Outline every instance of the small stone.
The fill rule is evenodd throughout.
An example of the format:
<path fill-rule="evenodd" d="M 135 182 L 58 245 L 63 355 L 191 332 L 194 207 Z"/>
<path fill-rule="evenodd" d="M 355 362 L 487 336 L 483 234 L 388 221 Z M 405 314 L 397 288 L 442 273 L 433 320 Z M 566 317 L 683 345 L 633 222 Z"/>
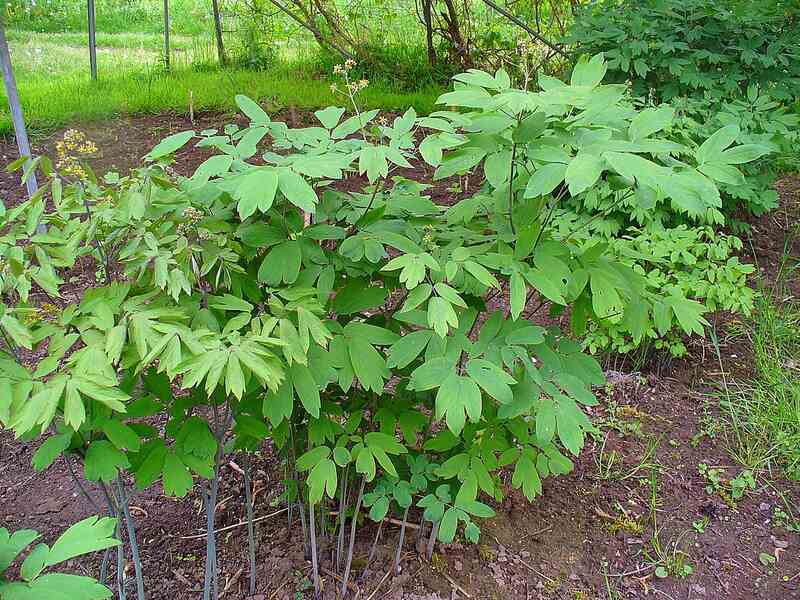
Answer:
<path fill-rule="evenodd" d="M 783 549 L 784 549 L 788 548 L 789 544 L 789 542 L 785 540 L 775 539 L 773 539 L 773 542 L 776 548 Z"/>
<path fill-rule="evenodd" d="M 763 511 L 761 512 L 766 512 L 770 511 L 771 507 L 770 504 L 766 503 L 767 502 L 762 502 L 759 506 L 759 510 Z"/>
<path fill-rule="evenodd" d="M 694 584 L 692 587 L 693 591 L 699 595 L 705 595 L 706 593 L 706 589 L 705 587 L 700 585 L 701 584 Z"/>
<path fill-rule="evenodd" d="M 454 568 L 457 572 L 461 572 L 463 569 L 463 565 L 461 561 L 457 560 L 456 560 L 454 564 Z"/>

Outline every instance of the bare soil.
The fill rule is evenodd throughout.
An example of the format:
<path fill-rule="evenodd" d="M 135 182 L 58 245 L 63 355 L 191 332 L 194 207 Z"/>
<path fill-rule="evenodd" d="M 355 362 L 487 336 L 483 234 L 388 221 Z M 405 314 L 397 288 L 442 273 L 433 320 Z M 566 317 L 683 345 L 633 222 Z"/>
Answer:
<path fill-rule="evenodd" d="M 402 575 L 386 576 L 399 531 L 395 525 L 384 526 L 375 559 L 365 572 L 363 567 L 378 526 L 367 520 L 361 525 L 354 563 L 355 585 L 361 600 L 446 600 L 453 597 L 486 600 L 573 600 L 663 598 L 675 600 L 780 600 L 800 597 L 800 535 L 787 530 L 774 514 L 799 501 L 799 484 L 765 477 L 737 503 L 717 491 L 708 492 L 698 464 L 722 468 L 729 479 L 742 470 L 730 457 L 723 415 L 719 413 L 718 390 L 724 375 L 748 372 L 750 350 L 745 337 L 723 334 L 734 318 L 718 315 L 722 362 L 705 340 L 694 340 L 690 357 L 635 374 L 609 370 L 609 385 L 593 415 L 604 427 L 604 435 L 588 442 L 571 475 L 546 480 L 544 495 L 531 504 L 511 488 L 495 519 L 483 523 L 480 544 L 439 545 L 430 564 L 415 549 L 416 532 L 412 530 L 404 549 Z M 277 459 L 268 446 L 258 455 L 254 471 L 258 547 L 257 595 L 248 596 L 247 537 L 243 522 L 243 479 L 235 462 L 224 467 L 218 515 L 220 564 L 226 599 L 291 600 L 309 598 L 310 564 L 303 555 L 299 523 L 290 523 L 275 499 L 282 491 Z M 157 486 L 132 498 L 149 593 L 151 600 L 199 599 L 202 586 L 205 546 L 202 505 L 196 493 L 180 500 L 163 498 Z M 0 527 L 36 529 L 50 542 L 72 522 L 99 512 L 80 494 L 62 460 L 40 474 L 29 465 L 39 442 L 14 441 L 12 433 L 0 431 Z M 191 128 L 219 127 L 234 117 L 217 114 L 200 115 L 193 125 L 184 116 L 125 118 L 82 128 L 102 151 L 92 164 L 98 174 L 112 169 L 125 173 L 164 135 Z M 795 227 L 800 188 L 798 177 L 779 181 L 782 209 L 752 222 L 752 249 L 742 257 L 756 262 L 768 282 L 776 280 L 788 232 Z M 0 195 L 9 207 L 23 198 L 17 174 L 0 173 Z M 209 154 L 190 148 L 180 151 L 176 170 L 188 175 Z M 430 190 L 435 201 L 450 204 L 461 194 L 450 182 Z M 75 572 L 98 575 L 99 555 L 67 566 Z M 5 165 L 17 157 L 12 142 L 0 141 L 0 160 Z M 87 265 L 77 287 L 92 285 L 94 267 Z M 52 154 L 55 137 L 40 141 L 37 151 Z M 325 575 L 326 598 L 334 598 L 335 577 Z M 283 117 L 296 127 L 307 117 L 288 111 Z M 102 508 L 101 496 L 87 484 L 94 502 Z M 657 565 L 671 571 L 666 578 L 656 577 Z M 765 565 L 758 557 L 765 552 L 777 560 Z M 323 566 L 329 563 L 330 547 L 323 549 Z M 691 566 L 691 573 L 675 574 L 684 565 Z"/>

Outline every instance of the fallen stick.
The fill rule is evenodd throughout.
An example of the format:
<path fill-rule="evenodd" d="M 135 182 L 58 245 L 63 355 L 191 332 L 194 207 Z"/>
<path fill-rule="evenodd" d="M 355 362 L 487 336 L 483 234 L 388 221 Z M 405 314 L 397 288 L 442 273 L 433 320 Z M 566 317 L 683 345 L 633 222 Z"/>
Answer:
<path fill-rule="evenodd" d="M 374 596 L 375 596 L 382 586 L 392 573 L 392 568 L 390 568 L 385 574 L 384 576 L 370 595 L 365 600 L 372 600 Z"/>
<path fill-rule="evenodd" d="M 257 518 L 252 521 L 254 523 L 285 513 L 289 509 L 285 508 Z M 241 521 L 241 522 L 215 530 L 214 533 L 218 533 L 233 529 L 242 526 L 247 525 L 247 521 Z M 207 533 L 198 534 L 189 536 L 179 536 L 179 539 L 198 539 L 206 537 Z"/>
<path fill-rule="evenodd" d="M 389 517 L 383 519 L 383 523 L 384 522 L 398 526 L 402 526 L 403 522 L 401 520 L 393 518 L 387 518 Z M 406 521 L 406 528 L 418 530 L 422 526 Z M 330 511 L 329 514 L 335 516 L 336 516 L 340 513 L 337 511 Z"/>
<path fill-rule="evenodd" d="M 465 591 L 458 583 L 445 573 L 441 573 L 447 580 L 451 585 L 451 586 L 468 599 L 471 598 L 470 594 Z"/>

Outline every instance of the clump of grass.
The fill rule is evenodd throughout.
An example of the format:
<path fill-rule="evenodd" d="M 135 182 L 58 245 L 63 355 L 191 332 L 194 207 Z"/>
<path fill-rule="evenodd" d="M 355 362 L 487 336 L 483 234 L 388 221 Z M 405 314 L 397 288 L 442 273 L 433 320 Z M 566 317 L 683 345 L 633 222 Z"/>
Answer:
<path fill-rule="evenodd" d="M 792 479 L 800 479 L 800 301 L 793 299 L 782 284 L 762 292 L 757 299 L 756 308 L 747 333 L 750 339 L 753 356 L 753 377 L 748 383 L 727 383 L 725 397 L 721 405 L 729 410 L 732 426 L 729 438 L 731 455 L 746 467 L 753 469 L 782 470 Z"/>

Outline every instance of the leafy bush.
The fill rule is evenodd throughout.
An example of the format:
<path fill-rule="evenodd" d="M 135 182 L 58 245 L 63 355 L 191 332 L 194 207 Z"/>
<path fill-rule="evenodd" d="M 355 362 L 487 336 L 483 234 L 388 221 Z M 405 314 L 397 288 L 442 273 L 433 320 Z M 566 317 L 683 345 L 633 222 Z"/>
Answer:
<path fill-rule="evenodd" d="M 778 195 L 773 185 L 780 172 L 797 170 L 800 165 L 796 149 L 800 139 L 800 115 L 790 110 L 763 90 L 751 85 L 744 96 L 724 99 L 719 102 L 696 98 L 686 98 L 673 101 L 676 111 L 676 119 L 672 133 L 672 138 L 688 144 L 698 145 L 715 131 L 724 126 L 737 127 L 739 132 L 735 140 L 742 144 L 756 144 L 769 149 L 769 153 L 760 158 L 740 166 L 743 176 L 717 178 L 725 202 L 725 214 L 734 215 L 741 209 L 746 213 L 760 215 L 778 206 Z"/>
<path fill-rule="evenodd" d="M 716 99 L 744 94 L 748 86 L 757 85 L 779 101 L 792 101 L 800 95 L 800 55 L 797 43 L 800 9 L 796 4 L 764 0 L 745 2 L 737 0 L 605 0 L 587 4 L 579 13 L 568 39 L 582 52 L 592 54 L 604 52 L 608 61 L 610 80 L 620 82 L 628 80 L 633 81 L 634 93 L 666 100 L 681 96 L 706 96 Z"/>
<path fill-rule="evenodd" d="M 457 108 L 418 118 L 411 109 L 391 123 L 359 108 L 355 97 L 362 83 L 349 81 L 349 65 L 341 69 L 354 116 L 337 106 L 315 112 L 320 125 L 295 130 L 273 120 L 250 98 L 236 97 L 250 126 L 178 133 L 163 140 L 147 155 L 145 167 L 99 182 L 77 157 L 61 156 L 55 170 L 45 158 L 34 161 L 48 179 L 52 203 L 43 194 L 2 213 L 3 302 L 0 323 L 7 354 L 0 364 L 0 423 L 29 438 L 56 429 L 36 455 L 35 466 L 43 469 L 64 451 L 81 458 L 86 478 L 104 485 L 130 471 L 141 489 L 161 481 L 165 494 L 183 497 L 200 477 L 208 515 L 208 554 L 204 598 L 210 598 L 215 572 L 214 515 L 224 454 L 253 451 L 268 437 L 283 451 L 289 468 L 286 498 L 300 505 L 316 574 L 315 514 L 337 501 L 340 556 L 349 510 L 353 527 L 343 580 L 347 585 L 358 513 L 365 502 L 378 520 L 396 503 L 405 516 L 413 502 L 441 541 L 452 542 L 461 525 L 468 540 L 479 538 L 478 520 L 495 514 L 478 496 L 501 499 L 506 492 L 499 473 L 512 469 L 511 484 L 531 500 L 542 492 L 542 479 L 569 472 L 593 426 L 581 406 L 596 403 L 591 387 L 604 382 L 599 364 L 579 347 L 590 323 L 608 323 L 638 341 L 653 327 L 663 335 L 676 325 L 687 334 L 704 332 L 703 306 L 685 297 L 678 285 L 657 287 L 616 257 L 608 244 L 554 227 L 552 217 L 562 201 L 608 183 L 650 211 L 655 197 L 701 213 L 720 208 L 719 192 L 702 168 L 720 157 L 758 154 L 758 146 L 730 146 L 730 132 L 723 129 L 694 151 L 657 136 L 671 121 L 660 111 L 635 111 L 625 98 L 625 86 L 601 84 L 607 66 L 600 55 L 578 63 L 568 84 L 543 75 L 538 92 L 513 89 L 505 71 L 463 73 L 439 103 Z M 482 168 L 487 180 L 469 197 L 447 209 L 424 195 L 428 185 L 397 176 L 418 153 L 435 168 L 434 181 Z M 58 295 L 69 270 L 80 257 L 93 257 L 106 281 L 74 301 Z M 189 177 L 176 176 L 170 165 L 175 152 L 191 141 L 216 152 Z M 573 332 L 539 326 L 521 317 L 525 311 L 545 306 L 555 315 L 570 311 Z M 168 418 L 163 432 L 145 420 L 158 415 Z M 66 150 L 90 145 L 72 133 Z M 21 349 L 35 349 L 41 360 L 32 366 Z M 434 131 L 416 146 L 420 126 Z M 497 298 L 508 294 L 507 310 L 497 306 Z"/>
<path fill-rule="evenodd" d="M 701 302 L 709 311 L 724 310 L 749 315 L 753 309 L 754 291 L 748 285 L 747 277 L 756 270 L 753 265 L 740 262 L 736 255 L 743 247 L 741 239 L 735 236 L 721 234 L 710 226 L 690 227 L 680 225 L 673 228 L 650 227 L 645 229 L 629 229 L 624 237 L 610 239 L 609 244 L 623 262 L 627 262 L 638 273 L 644 274 L 649 290 L 662 290 Z M 622 353 L 633 351 L 641 345 L 645 348 L 666 349 L 672 356 L 684 356 L 686 352 L 685 340 L 673 330 L 665 334 L 652 325 L 644 334 L 644 344 L 636 342 L 613 324 L 602 323 L 586 337 L 585 346 L 590 352 L 611 351 Z"/>
<path fill-rule="evenodd" d="M 74 558 L 96 551 L 118 546 L 120 542 L 113 537 L 116 520 L 108 518 L 90 517 L 71 526 L 50 547 L 42 543 L 36 545 L 20 564 L 19 580 L 11 580 L 5 575 L 11 565 L 40 535 L 34 530 L 21 530 L 11 533 L 6 528 L 0 528 L 0 600 L 41 600 L 45 598 L 56 600 L 99 600 L 112 597 L 112 593 L 107 587 L 88 577 L 61 573 L 45 573 L 45 570 Z"/>

